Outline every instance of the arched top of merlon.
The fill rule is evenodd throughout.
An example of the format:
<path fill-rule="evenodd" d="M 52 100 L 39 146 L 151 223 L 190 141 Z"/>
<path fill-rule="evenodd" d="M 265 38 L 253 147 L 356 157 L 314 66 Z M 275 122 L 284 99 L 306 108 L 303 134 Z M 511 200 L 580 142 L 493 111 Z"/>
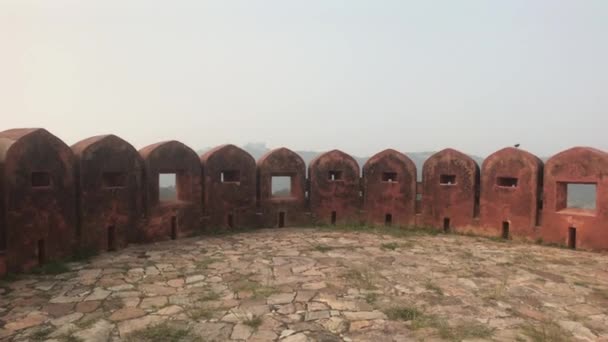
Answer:
<path fill-rule="evenodd" d="M 305 163 L 301 156 L 289 149 L 284 147 L 280 147 L 272 150 L 263 155 L 257 162 L 257 167 L 262 166 L 274 158 L 291 158 L 298 161 L 302 166 L 305 166 Z"/>
<path fill-rule="evenodd" d="M 245 158 L 250 159 L 253 164 L 255 164 L 255 160 L 248 152 L 241 148 L 232 144 L 224 144 L 213 148 L 200 156 L 200 160 L 203 165 L 207 163 L 215 156 L 223 154 L 232 152 L 240 155 Z"/>
<path fill-rule="evenodd" d="M 457 159 L 465 161 L 470 164 L 478 167 L 476 162 L 469 156 L 457 150 L 450 148 L 446 148 L 432 155 L 426 160 L 424 164 L 425 166 L 431 162 L 442 159 Z"/>
<path fill-rule="evenodd" d="M 352 164 L 353 168 L 359 170 L 359 166 L 356 160 L 350 155 L 338 149 L 335 149 L 330 151 L 323 153 L 311 160 L 310 164 L 310 168 L 314 167 L 318 164 L 323 161 L 331 161 L 335 160 L 338 161 L 345 160 Z"/>
<path fill-rule="evenodd" d="M 186 150 L 193 155 L 198 159 L 196 152 L 186 145 L 178 141 L 174 140 L 166 141 L 156 143 L 145 147 L 139 150 L 139 153 L 144 160 L 148 159 L 156 152 L 162 149 L 169 148 Z"/>
<path fill-rule="evenodd" d="M 135 154 L 139 152 L 128 142 L 121 138 L 115 135 L 111 134 L 106 135 L 99 135 L 84 139 L 78 142 L 71 146 L 71 148 L 77 158 L 81 158 L 91 148 L 101 144 L 109 144 L 122 145 Z"/>
<path fill-rule="evenodd" d="M 416 167 L 415 163 L 406 155 L 398 151 L 389 148 L 377 153 L 370 158 L 369 157 L 368 161 L 364 164 L 363 169 L 367 169 L 373 165 L 380 162 L 385 159 L 390 158 L 394 158 L 406 166 L 406 167 L 415 171 Z"/>
<path fill-rule="evenodd" d="M 546 162 L 545 167 L 548 170 L 560 164 L 574 162 L 578 164 L 599 163 L 598 167 L 601 169 L 608 170 L 608 153 L 604 151 L 595 148 L 578 146 L 564 150 L 553 156 Z"/>
<path fill-rule="evenodd" d="M 543 166 L 542 160 L 535 155 L 527 151 L 518 148 L 512 147 L 506 147 L 495 152 L 485 158 L 482 165 L 482 169 L 486 169 L 494 163 L 498 161 L 502 161 L 512 159 L 519 159 L 527 162 L 532 165 L 536 166 L 538 168 Z"/>
<path fill-rule="evenodd" d="M 12 148 L 18 144 L 22 143 L 26 143 L 32 139 L 45 139 L 49 141 L 49 143 L 53 143 L 63 149 L 70 150 L 70 148 L 60 139 L 43 128 L 19 128 L 17 129 L 11 129 L 0 132 L 0 163 L 4 162 Z"/>

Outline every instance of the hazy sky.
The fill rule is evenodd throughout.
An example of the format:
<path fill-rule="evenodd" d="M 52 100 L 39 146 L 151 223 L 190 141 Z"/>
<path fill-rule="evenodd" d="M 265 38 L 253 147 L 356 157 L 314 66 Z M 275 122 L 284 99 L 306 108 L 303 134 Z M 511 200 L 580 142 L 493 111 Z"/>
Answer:
<path fill-rule="evenodd" d="M 445 1 L 269 0 L 165 1 L 93 0 L 0 0 L 0 129 L 43 126 L 70 144 L 94 134 L 116 133 L 139 148 L 161 140 L 178 139 L 195 149 L 226 143 L 266 142 L 271 147 L 285 146 L 297 150 L 325 150 L 337 148 L 356 155 L 370 155 L 388 147 L 404 151 L 425 151 L 451 147 L 482 156 L 518 141 L 526 149 L 542 157 L 575 145 L 589 145 L 608 151 L 608 1 L 574 0 Z"/>

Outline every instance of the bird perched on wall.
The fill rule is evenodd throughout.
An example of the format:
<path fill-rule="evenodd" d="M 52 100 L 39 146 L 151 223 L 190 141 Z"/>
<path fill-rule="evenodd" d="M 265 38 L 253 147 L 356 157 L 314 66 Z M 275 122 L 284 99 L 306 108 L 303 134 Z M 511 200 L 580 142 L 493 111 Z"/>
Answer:
<path fill-rule="evenodd" d="M 520 146 L 520 144 L 518 143 L 514 145 L 515 148 L 519 148 Z"/>

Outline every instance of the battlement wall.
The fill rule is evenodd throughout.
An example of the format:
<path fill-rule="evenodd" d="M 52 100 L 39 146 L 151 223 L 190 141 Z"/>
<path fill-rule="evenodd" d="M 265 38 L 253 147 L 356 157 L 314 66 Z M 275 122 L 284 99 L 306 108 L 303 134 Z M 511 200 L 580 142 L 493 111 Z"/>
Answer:
<path fill-rule="evenodd" d="M 405 154 L 389 149 L 378 153 L 361 167 L 350 155 L 338 150 L 326 152 L 313 160 L 307 170 L 303 158 L 287 148 L 273 149 L 257 161 L 245 151 L 233 145 L 222 145 L 199 156 L 189 147 L 177 141 L 162 142 L 137 150 L 126 141 L 113 135 L 90 137 L 70 147 L 44 129 L 14 129 L 0 132 L 0 274 L 26 271 L 45 262 L 66 258 L 82 250 L 100 252 L 121 249 L 129 243 L 142 243 L 183 237 L 214 230 L 263 227 L 267 228 L 319 224 L 362 224 L 406 227 L 415 225 L 432 227 L 440 230 L 526 240 L 537 240 L 587 250 L 608 250 L 608 153 L 593 148 L 577 147 L 562 152 L 550 158 L 545 165 L 535 156 L 518 148 L 505 148 L 490 155 L 481 166 L 461 152 L 448 148 L 434 154 L 424 163 L 421 183 L 416 182 L 416 166 Z M 585 208 L 572 206 L 567 190 L 578 185 L 589 187 L 595 192 L 594 202 Z M 176 198 L 164 201 L 160 195 L 159 178 L 165 174 L 175 175 Z M 287 189 L 272 189 L 276 178 L 289 185 Z"/>

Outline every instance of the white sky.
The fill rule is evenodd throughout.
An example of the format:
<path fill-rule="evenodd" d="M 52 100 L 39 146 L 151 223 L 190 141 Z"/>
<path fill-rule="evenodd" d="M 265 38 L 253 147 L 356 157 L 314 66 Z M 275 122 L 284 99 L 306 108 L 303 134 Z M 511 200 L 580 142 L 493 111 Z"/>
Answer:
<path fill-rule="evenodd" d="M 310 0 L 306 1 L 265 0 L 169 1 L 145 0 L 0 0 L 0 130 L 17 127 L 45 127 L 70 144 L 95 134 L 116 133 L 139 148 L 161 140 L 178 139 L 195 149 L 226 143 L 266 142 L 271 147 L 285 146 L 295 150 L 326 150 L 337 148 L 358 156 L 370 155 L 388 147 L 404 151 L 425 151 L 451 147 L 482 156 L 514 143 L 542 157 L 575 145 L 588 145 L 608 151 L 608 1 L 513 0 L 499 1 Z"/>

